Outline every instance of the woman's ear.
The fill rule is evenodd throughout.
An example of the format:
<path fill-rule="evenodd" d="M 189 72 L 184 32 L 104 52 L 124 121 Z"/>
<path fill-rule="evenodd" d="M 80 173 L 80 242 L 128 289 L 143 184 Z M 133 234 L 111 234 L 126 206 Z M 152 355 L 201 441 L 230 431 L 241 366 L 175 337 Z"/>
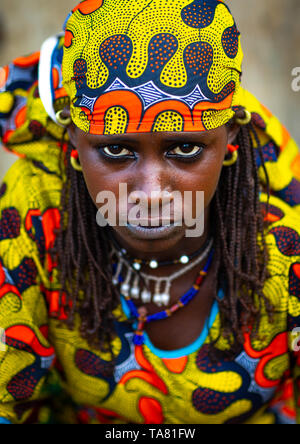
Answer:
<path fill-rule="evenodd" d="M 76 127 L 72 121 L 70 125 L 68 125 L 67 130 L 71 144 L 74 146 L 76 146 L 75 141 L 75 137 Z M 71 118 L 70 109 L 69 105 L 65 107 L 62 112 L 62 117 L 65 118 Z"/>
<path fill-rule="evenodd" d="M 236 123 L 232 123 L 228 128 L 228 144 L 233 144 L 238 134 L 241 126 Z"/>
<path fill-rule="evenodd" d="M 74 148 L 76 145 L 75 139 L 76 135 L 76 127 L 73 122 L 68 126 L 67 130 L 69 137 L 71 145 L 73 145 Z"/>

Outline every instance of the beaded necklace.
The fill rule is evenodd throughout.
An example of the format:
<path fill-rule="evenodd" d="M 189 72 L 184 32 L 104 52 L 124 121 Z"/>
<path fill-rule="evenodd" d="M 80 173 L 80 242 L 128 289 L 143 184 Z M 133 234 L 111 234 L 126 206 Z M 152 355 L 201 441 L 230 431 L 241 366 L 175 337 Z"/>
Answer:
<path fill-rule="evenodd" d="M 121 292 L 124 297 L 129 296 L 136 299 L 141 298 L 144 303 L 152 302 L 158 306 L 169 305 L 171 285 L 177 279 L 186 273 L 204 260 L 209 254 L 212 249 L 213 243 L 212 237 L 208 242 L 206 248 L 199 257 L 190 262 L 178 271 L 170 275 L 162 277 L 158 277 L 140 272 L 139 274 L 127 261 L 119 251 L 112 249 L 112 259 L 114 255 L 117 260 L 117 266 L 114 273 L 112 282 L 115 286 L 119 284 L 123 269 L 127 272 L 121 285 Z M 149 290 L 151 282 L 153 282 L 155 287 L 154 294 Z M 144 286 L 143 291 L 141 291 L 141 286 Z"/>
<path fill-rule="evenodd" d="M 144 333 L 145 324 L 157 320 L 162 320 L 172 316 L 175 312 L 184 307 L 196 296 L 205 277 L 211 264 L 213 256 L 213 252 L 212 250 L 203 269 L 199 273 L 194 285 L 171 307 L 160 312 L 151 315 L 147 315 L 147 310 L 143 307 L 137 309 L 132 299 L 128 296 L 123 296 L 128 304 L 131 314 L 131 316 L 137 319 L 138 323 L 137 329 L 134 337 L 132 342 L 136 345 L 143 345 L 145 340 Z"/>
<path fill-rule="evenodd" d="M 174 260 L 164 261 L 158 261 L 154 259 L 149 260 L 145 260 L 133 258 L 131 258 L 126 249 L 120 247 L 120 246 L 116 240 L 112 235 L 111 240 L 115 248 L 124 259 L 131 263 L 132 267 L 137 271 L 141 270 L 142 266 L 148 266 L 152 269 L 156 269 L 160 267 L 171 265 L 179 264 L 186 265 L 195 258 L 203 253 L 206 249 L 211 239 L 210 237 L 201 248 L 195 252 L 190 255 L 184 254 L 179 258 Z"/>

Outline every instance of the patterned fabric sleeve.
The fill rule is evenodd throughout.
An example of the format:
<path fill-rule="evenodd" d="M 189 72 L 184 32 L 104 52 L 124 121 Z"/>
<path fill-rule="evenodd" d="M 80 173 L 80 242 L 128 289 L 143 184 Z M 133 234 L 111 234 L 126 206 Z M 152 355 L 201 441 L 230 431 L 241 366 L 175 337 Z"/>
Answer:
<path fill-rule="evenodd" d="M 289 290 L 290 296 L 289 305 L 288 320 L 290 336 L 289 338 L 290 342 L 292 370 L 293 383 L 297 423 L 300 424 L 300 237 L 299 234 L 295 242 L 294 247 L 297 252 L 297 256 L 290 267 L 289 272 Z M 300 232 L 300 217 L 298 225 L 299 227 L 298 233 Z"/>
<path fill-rule="evenodd" d="M 48 318 L 47 305 L 41 288 L 51 288 L 44 266 L 47 260 L 47 248 L 51 246 L 53 230 L 57 225 L 57 208 L 51 208 L 51 180 L 49 193 L 43 201 L 43 188 L 47 187 L 47 182 L 43 183 L 43 175 L 34 174 L 34 166 L 29 160 L 20 159 L 8 171 L 0 188 L 0 326 L 1 330 L 0 355 L 0 423 L 16 423 L 35 422 L 35 416 L 46 398 L 44 391 L 46 378 L 53 365 L 55 356 L 53 348 L 48 339 Z"/>
<path fill-rule="evenodd" d="M 286 375 L 286 383 L 283 390 L 278 399 L 278 413 L 284 416 L 297 419 L 297 423 L 300 423 L 300 216 L 297 211 L 278 198 L 272 197 L 269 212 L 266 217 L 271 223 L 268 235 L 273 239 L 272 243 L 277 247 L 273 249 L 272 263 L 276 264 L 275 268 L 271 270 L 272 275 L 277 276 L 274 281 L 272 293 L 277 301 L 276 308 L 287 313 L 286 327 L 287 333 L 286 335 L 289 346 L 290 360 L 289 370 Z M 282 285 L 285 289 L 286 299 L 279 289 Z M 276 278 L 280 286 L 275 285 Z"/>
<path fill-rule="evenodd" d="M 269 356 L 272 360 L 272 354 L 278 357 L 282 354 L 280 359 L 273 361 L 273 370 L 281 368 L 284 374 L 271 405 L 271 411 L 276 417 L 279 424 L 290 424 L 296 421 L 300 423 L 299 383 L 300 379 L 300 216 L 297 211 L 277 197 L 271 196 L 268 207 L 264 206 L 268 199 L 266 194 L 262 193 L 261 198 L 265 221 L 268 225 L 266 240 L 269 255 L 268 268 L 269 277 L 265 283 L 264 292 L 274 306 L 275 311 L 273 320 L 274 324 L 262 321 L 262 332 L 273 335 L 272 341 L 281 339 L 283 344 L 276 343 L 272 352 L 268 350 Z M 267 364 L 267 357 L 264 364 L 266 374 L 271 371 Z M 274 325 L 276 332 L 274 337 Z"/>

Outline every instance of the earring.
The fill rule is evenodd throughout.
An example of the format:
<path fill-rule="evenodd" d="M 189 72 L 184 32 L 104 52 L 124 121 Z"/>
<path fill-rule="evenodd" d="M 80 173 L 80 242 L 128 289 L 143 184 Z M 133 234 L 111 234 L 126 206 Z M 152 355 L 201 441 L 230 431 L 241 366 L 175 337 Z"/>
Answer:
<path fill-rule="evenodd" d="M 252 119 L 252 116 L 250 112 L 246 109 L 244 109 L 245 116 L 244 118 L 240 118 L 236 117 L 235 120 L 236 123 L 243 126 L 244 125 L 246 125 L 250 123 Z"/>
<path fill-rule="evenodd" d="M 223 165 L 224 166 L 231 166 L 235 164 L 238 158 L 238 153 L 239 145 L 234 145 L 228 144 L 227 147 L 229 152 L 232 154 L 230 159 L 226 160 L 224 160 Z"/>
<path fill-rule="evenodd" d="M 72 121 L 71 117 L 62 117 L 63 110 L 59 110 L 56 114 L 56 118 L 57 122 L 58 123 L 62 126 L 66 127 L 70 125 Z"/>
<path fill-rule="evenodd" d="M 79 172 L 82 172 L 82 168 L 80 164 L 78 162 L 78 154 L 77 150 L 73 149 L 71 153 L 70 162 L 72 166 L 74 169 L 75 170 Z"/>

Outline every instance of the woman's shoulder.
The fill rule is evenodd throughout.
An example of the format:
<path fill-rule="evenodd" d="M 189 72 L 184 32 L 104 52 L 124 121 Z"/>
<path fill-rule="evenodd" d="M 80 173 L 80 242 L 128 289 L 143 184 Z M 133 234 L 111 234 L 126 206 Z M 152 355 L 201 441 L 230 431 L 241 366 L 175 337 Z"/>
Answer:
<path fill-rule="evenodd" d="M 262 193 L 261 196 L 262 212 L 263 210 L 264 219 L 267 224 L 266 231 L 266 239 L 269 241 L 274 238 L 277 247 L 281 254 L 288 257 L 297 256 L 300 254 L 300 212 L 279 198 L 271 195 L 268 203 L 267 194 Z"/>
<path fill-rule="evenodd" d="M 46 287 L 50 284 L 47 279 L 47 262 L 49 258 L 49 249 L 52 248 L 55 236 L 55 230 L 59 228 L 60 222 L 60 215 L 59 210 L 62 181 L 58 175 L 46 171 L 41 164 L 36 164 L 30 159 L 24 158 L 16 161 L 7 172 L 3 180 L 0 190 L 0 258 L 2 266 L 7 270 L 16 270 L 16 278 L 20 283 L 21 269 L 25 275 L 21 278 L 30 281 L 30 275 L 40 279 Z"/>
<path fill-rule="evenodd" d="M 5 175 L 1 185 L 0 200 L 0 207 L 2 211 L 5 207 L 13 205 L 23 214 L 29 210 L 32 206 L 42 211 L 50 207 L 56 207 L 59 205 L 61 189 L 63 184 L 62 179 L 57 173 L 57 171 L 52 171 L 47 168 L 43 162 L 33 160 L 26 158 L 20 158 L 9 169 Z"/>
<path fill-rule="evenodd" d="M 38 398 L 47 374 L 53 363 L 55 352 L 48 339 L 48 326 L 49 322 L 47 300 L 43 287 L 49 284 L 47 270 L 47 250 L 51 245 L 54 230 L 59 219 L 56 207 L 59 195 L 59 185 L 58 178 L 51 177 L 28 159 L 20 159 L 13 164 L 6 174 L 0 189 L 0 332 L 4 333 L 5 340 L 0 351 L 0 415 L 12 422 L 23 422 L 31 412 L 28 407 L 17 414 L 15 401 L 26 401 Z"/>

